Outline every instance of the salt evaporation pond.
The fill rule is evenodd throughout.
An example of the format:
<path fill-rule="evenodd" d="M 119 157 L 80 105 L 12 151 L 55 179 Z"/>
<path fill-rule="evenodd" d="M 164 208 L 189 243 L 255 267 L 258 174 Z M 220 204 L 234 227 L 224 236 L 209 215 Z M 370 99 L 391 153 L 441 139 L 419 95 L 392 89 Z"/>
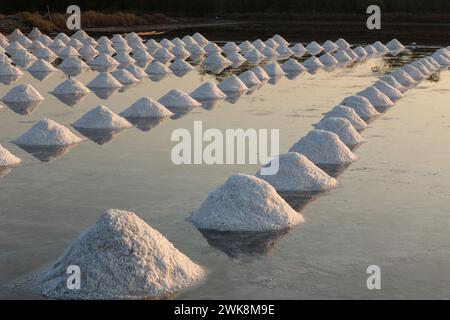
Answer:
<path fill-rule="evenodd" d="M 346 97 L 354 95 L 375 82 L 381 74 L 377 70 L 391 71 L 392 66 L 402 66 L 437 49 L 419 48 L 394 57 L 376 58 L 350 68 L 337 68 L 329 72 L 321 70 L 314 75 L 304 72 L 292 81 L 283 76 L 275 85 L 266 83 L 250 95 L 243 94 L 234 105 L 222 100 L 211 112 L 198 106 L 183 117 L 165 121 L 146 132 L 133 128 L 123 131 L 111 141 L 100 146 L 88 139 L 52 163 L 43 163 L 10 142 L 24 133 L 37 121 L 49 118 L 79 134 L 69 126 L 97 105 L 105 105 L 118 115 L 146 95 L 156 101 L 172 89 L 190 93 L 208 80 L 215 84 L 229 75 L 198 74 L 198 68 L 182 77 L 169 75 L 156 83 L 146 76 L 136 85 L 105 100 L 92 93 L 73 106 L 68 106 L 49 93 L 68 78 L 58 69 L 42 82 L 25 71 L 23 76 L 11 85 L 0 84 L 0 98 L 17 84 L 31 84 L 45 99 L 33 113 L 26 115 L 14 114 L 6 104 L 0 114 L 0 144 L 23 161 L 0 181 L 0 298 L 41 298 L 28 292 L 10 290 L 3 285 L 39 268 L 53 263 L 81 232 L 97 222 L 100 212 L 114 208 L 135 212 L 147 223 L 160 232 L 181 252 L 207 270 L 206 279 L 200 285 L 180 293 L 177 299 L 311 298 L 448 298 L 450 289 L 450 256 L 448 206 L 450 173 L 449 126 L 450 72 L 442 72 L 431 81 L 424 81 L 404 94 L 403 98 L 362 132 L 367 142 L 355 151 L 359 159 L 338 177 L 339 186 L 307 205 L 302 212 L 305 222 L 288 233 L 271 238 L 272 249 L 252 247 L 239 256 L 219 246 L 212 246 L 196 228 L 185 220 L 189 212 L 198 209 L 208 193 L 216 189 L 234 173 L 255 174 L 262 165 L 176 166 L 170 162 L 171 147 L 170 136 L 174 129 L 186 128 L 193 132 L 193 120 L 203 120 L 203 128 L 280 128 L 280 153 L 284 153 L 329 111 Z M 382 290 L 366 290 L 366 267 L 371 264 L 380 265 L 383 273 Z M 75 78 L 86 85 L 97 76 L 97 72 L 87 70 Z M 259 38 L 266 40 L 263 35 L 255 35 L 251 42 Z M 326 39 L 310 39 L 322 44 Z M 239 43 L 242 39 L 225 39 Z M 294 45 L 295 39 L 286 38 Z M 309 57 L 306 53 L 301 61 Z"/>

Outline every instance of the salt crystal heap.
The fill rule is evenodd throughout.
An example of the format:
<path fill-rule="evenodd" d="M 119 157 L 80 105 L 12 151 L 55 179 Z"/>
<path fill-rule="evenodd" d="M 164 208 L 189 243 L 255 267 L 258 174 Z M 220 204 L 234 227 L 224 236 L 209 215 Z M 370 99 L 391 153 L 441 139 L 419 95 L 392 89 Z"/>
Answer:
<path fill-rule="evenodd" d="M 274 49 L 278 48 L 281 45 L 277 43 L 274 39 L 270 38 L 268 39 L 263 43 L 268 47 Z"/>
<path fill-rule="evenodd" d="M 77 57 L 68 57 L 57 67 L 67 74 L 72 76 L 80 73 L 84 70 L 88 69 L 89 67 L 85 62 Z"/>
<path fill-rule="evenodd" d="M 333 42 L 329 40 L 327 40 L 322 46 L 324 49 L 326 53 L 332 53 L 340 48 Z"/>
<path fill-rule="evenodd" d="M 367 52 L 368 56 L 373 56 L 379 53 L 378 52 L 378 51 L 370 44 L 363 48 Z"/>
<path fill-rule="evenodd" d="M 66 80 L 57 86 L 51 93 L 63 102 L 69 105 L 74 105 L 80 101 L 86 95 L 91 91 L 86 87 L 79 81 L 74 78 L 71 78 Z"/>
<path fill-rule="evenodd" d="M 174 59 L 175 56 L 166 48 L 165 47 L 158 49 L 152 56 L 158 61 L 162 63 L 166 63 Z"/>
<path fill-rule="evenodd" d="M 172 63 L 169 68 L 174 72 L 178 72 L 189 71 L 195 69 L 193 66 L 183 59 L 178 59 Z"/>
<path fill-rule="evenodd" d="M 302 44 L 298 43 L 291 48 L 291 49 L 294 53 L 294 57 L 295 56 L 299 58 L 303 56 L 307 51 L 305 47 Z"/>
<path fill-rule="evenodd" d="M 203 47 L 204 46 L 209 42 L 204 36 L 197 32 L 191 37 L 199 44 L 199 45 Z"/>
<path fill-rule="evenodd" d="M 137 61 L 141 62 L 145 62 L 153 60 L 153 57 L 148 53 L 146 49 L 138 48 L 133 51 L 133 58 Z"/>
<path fill-rule="evenodd" d="M 433 72 L 433 71 L 427 68 L 423 62 L 424 61 L 417 60 L 413 62 L 410 65 L 416 68 L 425 76 L 430 76 Z"/>
<path fill-rule="evenodd" d="M 260 62 L 263 58 L 264 60 L 264 55 L 259 51 L 255 48 L 248 50 L 244 57 L 247 60 L 252 64 L 256 64 Z"/>
<path fill-rule="evenodd" d="M 359 46 L 354 49 L 355 54 L 357 54 L 358 58 L 357 60 L 360 61 L 362 61 L 366 59 L 368 55 L 367 51 L 361 46 Z"/>
<path fill-rule="evenodd" d="M 62 50 L 59 54 L 60 58 L 64 60 L 71 57 L 78 57 L 79 55 L 78 51 L 72 47 L 70 46 L 68 46 Z"/>
<path fill-rule="evenodd" d="M 315 41 L 311 41 L 306 47 L 308 53 L 314 56 L 318 54 L 324 50 L 324 48 L 319 44 Z"/>
<path fill-rule="evenodd" d="M 248 70 L 240 75 L 239 78 L 248 88 L 253 88 L 261 86 L 262 83 L 258 78 L 252 71 Z"/>
<path fill-rule="evenodd" d="M 340 139 L 336 134 L 328 131 L 320 130 L 311 130 L 307 135 L 303 137 L 290 148 L 289 152 L 296 152 L 304 155 L 319 167 L 323 165 L 347 165 L 357 160 L 357 156 L 353 154 L 350 150 Z"/>
<path fill-rule="evenodd" d="M 101 73 L 96 77 L 92 80 L 92 81 L 88 83 L 87 87 L 91 89 L 106 89 L 121 88 L 122 84 L 109 73 Z"/>
<path fill-rule="evenodd" d="M 189 35 L 185 35 L 182 39 L 182 40 L 185 44 L 187 48 L 188 47 L 192 46 L 196 44 L 198 44 L 196 40 L 192 37 Z"/>
<path fill-rule="evenodd" d="M 269 64 L 264 65 L 264 67 L 263 68 L 270 77 L 280 77 L 286 74 L 283 70 L 278 63 L 274 62 Z"/>
<path fill-rule="evenodd" d="M 332 132 L 338 135 L 342 142 L 351 149 L 365 142 L 365 140 L 355 129 L 347 119 L 338 117 L 325 117 L 318 123 L 315 126 L 316 129 L 328 131 Z"/>
<path fill-rule="evenodd" d="M 339 38 L 335 43 L 338 47 L 340 50 L 344 50 L 348 48 L 350 48 L 350 44 L 344 39 L 343 38 Z"/>
<path fill-rule="evenodd" d="M 223 50 L 228 53 L 231 52 L 239 52 L 240 50 L 240 48 L 233 42 L 228 42 L 223 46 Z"/>
<path fill-rule="evenodd" d="M 115 67 L 119 65 L 119 64 L 120 63 L 110 56 L 104 53 L 100 53 L 95 59 L 90 62 L 91 66 L 97 69 L 106 70 L 110 70 Z"/>
<path fill-rule="evenodd" d="M 11 55 L 11 56 L 20 51 L 26 51 L 26 50 L 22 45 L 17 42 L 11 42 L 5 49 L 6 52 Z"/>
<path fill-rule="evenodd" d="M 375 87 L 383 93 L 390 99 L 393 101 L 395 101 L 403 97 L 403 95 L 399 90 L 385 82 L 381 80 L 377 80 L 373 85 Z"/>
<path fill-rule="evenodd" d="M 176 45 L 171 51 L 171 53 L 176 57 L 174 58 L 181 59 L 185 59 L 189 57 L 190 56 L 190 52 L 189 51 L 185 49 L 185 47 L 181 45 Z"/>
<path fill-rule="evenodd" d="M 126 119 L 116 114 L 106 107 L 101 105 L 94 108 L 88 112 L 83 115 L 80 119 L 75 122 L 72 126 L 77 129 L 101 129 L 118 130 L 122 129 L 131 128 L 132 126 Z"/>
<path fill-rule="evenodd" d="M 227 59 L 231 61 L 232 62 L 234 67 L 236 67 L 242 65 L 246 60 L 242 55 L 237 52 L 233 52 L 235 51 L 231 52 L 228 52 L 227 55 Z"/>
<path fill-rule="evenodd" d="M 145 72 L 150 75 L 166 75 L 172 73 L 172 71 L 164 64 L 158 61 L 153 61 L 153 62 L 149 64 L 150 65 L 146 68 Z"/>
<path fill-rule="evenodd" d="M 188 52 L 189 51 L 191 55 L 191 59 L 193 59 L 195 60 L 205 55 L 206 53 L 203 48 L 199 45 L 198 44 L 194 44 L 188 48 Z"/>
<path fill-rule="evenodd" d="M 379 79 L 387 83 L 398 90 L 402 93 L 406 92 L 408 89 L 398 82 L 393 76 L 389 75 L 384 75 Z"/>
<path fill-rule="evenodd" d="M 334 66 L 340 63 L 339 62 L 334 56 L 327 52 L 319 57 L 320 62 L 325 66 L 330 67 Z"/>
<path fill-rule="evenodd" d="M 279 34 L 275 34 L 272 38 L 273 40 L 281 46 L 288 46 L 289 44 L 289 42 L 280 35 Z"/>
<path fill-rule="evenodd" d="M 131 73 L 134 77 L 138 79 L 143 79 L 141 78 L 147 77 L 147 75 L 143 69 L 138 66 L 134 65 L 130 65 L 125 68 L 125 69 Z"/>
<path fill-rule="evenodd" d="M 336 106 L 331 110 L 329 112 L 325 113 L 325 117 L 341 117 L 347 119 L 358 132 L 363 130 L 367 128 L 368 126 L 366 122 L 360 118 L 353 108 L 348 107 L 341 105 L 337 105 L 339 106 Z"/>
<path fill-rule="evenodd" d="M 48 73 L 53 72 L 58 70 L 51 64 L 48 61 L 41 59 L 37 60 L 26 70 L 29 72 L 37 72 Z"/>
<path fill-rule="evenodd" d="M 165 237 L 142 220 L 135 213 L 110 209 L 101 216 L 97 222 L 82 233 L 58 259 L 54 265 L 38 276 L 38 280 L 43 296 L 55 299 L 123 299 L 161 297 L 168 296 L 193 285 L 205 275 L 202 268 L 193 262 L 173 246 Z M 73 265 L 78 266 L 82 271 L 82 287 L 78 290 L 70 290 L 67 286 L 67 268 Z"/>
<path fill-rule="evenodd" d="M 186 93 L 180 90 L 176 89 L 172 89 L 166 94 L 157 101 L 172 111 L 175 110 L 180 110 L 191 109 L 195 107 L 200 107 L 201 103 L 194 99 Z"/>
<path fill-rule="evenodd" d="M 112 73 L 112 76 L 120 82 L 121 84 L 126 85 L 132 85 L 138 83 L 140 80 L 136 78 L 128 71 L 124 69 L 118 69 Z"/>
<path fill-rule="evenodd" d="M 281 67 L 284 72 L 288 74 L 291 73 L 300 73 L 306 71 L 306 69 L 302 64 L 297 61 L 293 59 L 289 59 L 282 64 Z"/>
<path fill-rule="evenodd" d="M 265 47 L 261 52 L 264 56 L 264 59 L 267 60 L 274 60 L 278 58 L 279 56 L 279 54 L 273 49 L 269 47 Z"/>
<path fill-rule="evenodd" d="M 193 98 L 199 101 L 224 99 L 226 98 L 226 94 L 219 89 L 216 85 L 210 82 L 206 82 L 193 91 L 190 95 Z"/>
<path fill-rule="evenodd" d="M 248 87 L 236 76 L 235 75 L 231 75 L 220 82 L 218 86 L 220 90 L 221 90 L 226 94 L 240 94 L 245 92 L 248 91 Z"/>
<path fill-rule="evenodd" d="M 329 190 L 336 187 L 338 184 L 337 180 L 331 177 L 307 158 L 303 155 L 293 152 L 288 152 L 288 153 L 277 156 L 278 164 L 278 172 L 273 175 L 263 175 L 261 169 L 257 172 L 256 177 L 264 180 L 270 184 L 279 192 L 316 192 Z M 263 167 L 273 166 L 273 159 L 272 162 Z"/>
<path fill-rule="evenodd" d="M 324 67 L 324 65 L 317 57 L 313 56 L 303 62 L 304 67 L 305 67 L 309 70 L 313 70 Z"/>
<path fill-rule="evenodd" d="M 31 146 L 49 147 L 52 146 L 64 146 L 73 145 L 78 143 L 82 141 L 82 139 L 73 134 L 68 128 L 59 124 L 52 120 L 48 119 L 43 120 L 39 121 L 30 129 L 24 134 L 13 141 L 12 142 L 17 145 L 26 147 Z"/>
<path fill-rule="evenodd" d="M 220 53 L 224 52 L 223 51 L 218 45 L 212 42 L 209 42 L 203 49 L 205 50 L 207 54 Z"/>
<path fill-rule="evenodd" d="M 232 62 L 226 58 L 224 57 L 219 53 L 210 53 L 203 62 L 205 66 L 223 67 L 224 68 L 232 64 Z"/>
<path fill-rule="evenodd" d="M 373 86 L 371 86 L 357 93 L 357 95 L 359 95 L 367 98 L 377 110 L 384 110 L 387 108 L 392 107 L 394 106 L 394 102 L 387 96 L 382 92 L 380 90 Z"/>
<path fill-rule="evenodd" d="M 383 44 L 379 41 L 377 41 L 373 44 L 372 45 L 377 51 L 379 53 L 385 54 L 389 52 L 389 49 Z"/>
<path fill-rule="evenodd" d="M 44 97 L 31 85 L 27 84 L 20 84 L 10 90 L 1 100 L 7 104 L 10 103 L 19 103 L 38 102 L 43 101 Z"/>
<path fill-rule="evenodd" d="M 18 165 L 22 162 L 21 159 L 15 156 L 5 148 L 1 145 L 0 146 L 0 177 L 1 175 L 1 170 L 2 172 L 5 167 L 13 167 Z"/>
<path fill-rule="evenodd" d="M 161 118 L 170 117 L 174 115 L 173 113 L 158 102 L 148 97 L 142 97 L 131 105 L 131 106 L 120 114 L 122 117 L 129 118 Z"/>
<path fill-rule="evenodd" d="M 344 98 L 345 99 L 341 102 L 341 106 L 342 105 L 352 108 L 360 118 L 366 122 L 380 115 L 380 114 L 373 106 L 367 98 L 361 96 L 356 95 L 352 96 L 351 96 Z"/>
<path fill-rule="evenodd" d="M 0 63 L 0 77 L 3 76 L 18 76 L 23 75 L 23 73 L 22 71 L 11 64 L 9 63 Z"/>
<path fill-rule="evenodd" d="M 59 33 L 54 39 L 54 41 L 58 40 L 62 41 L 65 45 L 66 44 L 70 41 L 70 37 L 69 37 L 64 33 Z"/>
<path fill-rule="evenodd" d="M 270 77 L 264 69 L 258 66 L 256 66 L 249 70 L 251 71 L 256 75 L 261 82 L 266 81 L 270 79 Z"/>
<path fill-rule="evenodd" d="M 335 59 L 339 61 L 341 63 L 351 63 L 353 61 L 352 57 L 349 56 L 345 51 L 341 50 L 339 50 L 333 55 Z"/>
<path fill-rule="evenodd" d="M 149 53 L 153 55 L 158 49 L 162 48 L 162 46 L 157 42 L 153 39 L 149 39 L 146 43 L 145 45 L 147 48 L 149 52 Z"/>
<path fill-rule="evenodd" d="M 402 67 L 402 70 L 408 73 L 415 81 L 419 82 L 425 79 L 426 77 L 425 75 L 421 73 L 418 69 L 411 65 L 404 65 L 406 66 Z"/>
<path fill-rule="evenodd" d="M 290 228 L 303 222 L 303 217 L 292 209 L 277 193 L 275 189 L 268 183 L 261 179 L 251 176 L 243 174 L 234 174 L 221 186 L 209 194 L 198 210 L 192 213 L 187 220 L 200 229 L 223 231 L 258 232 L 278 231 Z"/>
<path fill-rule="evenodd" d="M 45 60 L 49 62 L 53 62 L 58 56 L 51 50 L 49 48 L 45 47 L 46 48 L 39 49 L 33 52 L 36 58 Z"/>
<path fill-rule="evenodd" d="M 394 39 L 390 41 L 386 44 L 386 46 L 390 51 L 400 51 L 405 49 L 405 48 L 401 42 L 396 39 Z"/>

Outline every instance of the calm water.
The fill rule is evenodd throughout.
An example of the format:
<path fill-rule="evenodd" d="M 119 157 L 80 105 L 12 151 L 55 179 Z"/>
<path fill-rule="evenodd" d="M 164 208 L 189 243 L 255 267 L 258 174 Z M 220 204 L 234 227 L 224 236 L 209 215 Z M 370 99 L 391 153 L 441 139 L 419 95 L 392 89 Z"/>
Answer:
<path fill-rule="evenodd" d="M 351 68 L 302 75 L 292 81 L 284 77 L 275 85 L 267 84 L 251 95 L 242 96 L 235 104 L 222 102 L 213 110 L 196 109 L 180 119 L 165 121 L 146 133 L 133 128 L 122 132 L 111 141 L 101 146 L 87 140 L 53 162 L 43 163 L 9 142 L 30 128 L 34 122 L 47 117 L 67 126 L 95 106 L 103 104 L 117 112 L 123 111 L 141 96 L 158 98 L 174 87 L 189 92 L 206 80 L 216 81 L 214 76 L 194 71 L 181 78 L 172 75 L 156 83 L 146 78 L 138 85 L 102 101 L 92 93 L 74 107 L 66 106 L 48 93 L 67 77 L 58 71 L 41 83 L 26 73 L 17 83 L 30 83 L 45 96 L 45 100 L 31 115 L 22 116 L 6 108 L 0 113 L 0 143 L 25 161 L 0 181 L 0 286 L 54 261 L 82 230 L 94 223 L 105 209 L 116 208 L 133 211 L 160 231 L 184 253 L 207 269 L 207 279 L 198 286 L 179 294 L 179 299 L 244 298 L 448 298 L 450 291 L 450 155 L 450 107 L 450 71 L 441 72 L 439 82 L 425 81 L 409 93 L 362 134 L 369 141 L 355 152 L 361 158 L 339 177 L 341 186 L 309 204 L 303 211 L 306 223 L 275 239 L 261 239 L 258 246 L 247 248 L 258 253 L 231 258 L 219 248 L 211 246 L 200 232 L 184 220 L 189 212 L 197 208 L 209 193 L 235 172 L 256 173 L 257 165 L 226 166 L 174 166 L 170 160 L 172 130 L 179 128 L 193 129 L 193 120 L 202 120 L 204 128 L 280 128 L 280 151 L 284 152 L 311 129 L 311 125 L 345 97 L 365 88 L 392 65 L 402 65 L 430 51 L 423 48 L 394 59 L 375 59 Z M 366 267 L 372 264 L 380 265 L 382 272 L 382 290 L 370 291 L 366 289 Z M 34 297 L 24 293 L 11 292 L 2 287 L 0 297 Z M 96 72 L 87 71 L 76 78 L 86 84 L 96 76 Z M 0 84 L 0 97 L 13 87 Z"/>

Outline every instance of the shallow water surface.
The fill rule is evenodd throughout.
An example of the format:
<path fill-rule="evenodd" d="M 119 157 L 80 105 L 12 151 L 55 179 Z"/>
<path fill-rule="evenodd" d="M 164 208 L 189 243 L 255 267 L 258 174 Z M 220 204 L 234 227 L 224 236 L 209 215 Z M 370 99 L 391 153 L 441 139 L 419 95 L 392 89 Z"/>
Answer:
<path fill-rule="evenodd" d="M 46 99 L 30 115 L 20 115 L 7 108 L 0 112 L 0 143 L 23 160 L 23 164 L 0 180 L 0 286 L 54 261 L 81 231 L 95 222 L 105 209 L 114 208 L 133 211 L 167 237 L 181 251 L 207 269 L 208 275 L 203 283 L 178 295 L 180 299 L 216 299 L 272 298 L 281 299 L 326 298 L 448 298 L 450 290 L 450 220 L 448 211 L 450 191 L 450 122 L 450 71 L 443 71 L 435 81 L 423 81 L 361 134 L 369 141 L 355 151 L 360 159 L 339 176 L 340 187 L 317 198 L 303 209 L 305 223 L 287 233 L 262 235 L 257 240 L 238 237 L 245 250 L 237 252 L 233 245 L 223 246 L 230 238 L 200 232 L 185 220 L 187 215 L 198 207 L 208 194 L 235 172 L 253 174 L 259 169 L 257 165 L 208 165 L 176 166 L 170 161 L 171 143 L 170 136 L 175 128 L 193 129 L 193 120 L 203 120 L 203 128 L 280 128 L 280 152 L 284 152 L 311 129 L 311 125 L 345 97 L 362 90 L 391 68 L 402 65 L 430 51 L 422 48 L 395 58 L 379 58 L 348 68 L 302 75 L 292 80 L 283 77 L 275 84 L 268 83 L 250 95 L 244 95 L 234 103 L 223 101 L 210 110 L 198 108 L 175 120 L 169 119 L 155 125 L 149 130 L 129 129 L 118 133 L 102 144 L 87 140 L 48 162 L 42 162 L 10 142 L 30 128 L 34 122 L 47 117 L 65 125 L 70 125 L 93 107 L 103 104 L 119 114 L 139 98 L 147 95 L 156 99 L 175 87 L 189 93 L 205 81 L 217 81 L 216 77 L 198 69 L 182 77 L 170 76 L 157 82 L 145 79 L 137 85 L 104 100 L 91 93 L 74 106 L 67 106 L 48 93 L 67 77 L 61 72 L 55 72 L 42 82 L 27 73 L 11 86 L 0 84 L 0 97 L 17 83 L 31 83 Z M 366 285 L 366 268 L 374 263 L 382 270 L 382 290 L 367 290 Z M 2 287 L 0 293 L 2 298 L 31 296 Z M 88 70 L 75 78 L 86 84 L 98 74 Z"/>

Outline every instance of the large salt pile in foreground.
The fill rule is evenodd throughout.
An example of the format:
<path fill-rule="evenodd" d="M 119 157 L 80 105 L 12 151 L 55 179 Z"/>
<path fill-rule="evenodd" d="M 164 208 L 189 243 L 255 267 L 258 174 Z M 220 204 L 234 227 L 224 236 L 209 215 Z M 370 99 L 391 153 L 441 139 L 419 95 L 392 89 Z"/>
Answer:
<path fill-rule="evenodd" d="M 337 186 L 338 183 L 336 179 L 332 178 L 303 155 L 295 152 L 289 152 L 278 156 L 279 165 L 279 169 L 277 173 L 273 175 L 261 175 L 261 169 L 257 172 L 256 177 L 264 180 L 273 186 L 278 192 L 307 192 L 324 191 L 329 190 Z M 265 166 L 270 166 L 271 164 Z"/>
<path fill-rule="evenodd" d="M 43 120 L 39 121 L 30 129 L 24 134 L 12 142 L 17 145 L 22 146 L 63 146 L 72 145 L 78 143 L 82 141 L 82 139 L 73 134 L 68 128 L 59 124 L 52 120 L 48 119 Z"/>
<path fill-rule="evenodd" d="M 202 100 L 213 99 L 224 99 L 226 98 L 226 94 L 221 91 L 214 83 L 210 82 L 206 82 L 193 91 L 190 95 L 193 98 L 200 101 Z"/>
<path fill-rule="evenodd" d="M 21 159 L 15 156 L 1 145 L 0 146 L 0 171 L 2 168 L 9 167 L 13 167 L 18 165 L 21 163 Z"/>
<path fill-rule="evenodd" d="M 356 155 L 352 153 L 348 147 L 342 142 L 336 134 L 328 131 L 320 130 L 311 130 L 307 135 L 303 137 L 290 148 L 289 152 L 296 152 L 304 155 L 316 165 L 342 165 L 349 164 L 358 159 Z"/>
<path fill-rule="evenodd" d="M 365 140 L 355 129 L 347 119 L 338 117 L 325 117 L 318 123 L 315 126 L 316 129 L 328 131 L 332 132 L 338 135 L 342 142 L 350 148 L 354 147 L 365 142 Z"/>
<path fill-rule="evenodd" d="M 176 89 L 171 89 L 168 93 L 161 97 L 158 101 L 160 103 L 164 106 L 170 109 L 190 109 L 195 107 L 199 107 L 202 105 L 186 93 L 180 90 Z"/>
<path fill-rule="evenodd" d="M 134 103 L 127 109 L 120 114 L 122 117 L 129 118 L 162 118 L 169 117 L 174 114 L 158 102 L 148 97 L 142 97 Z"/>
<path fill-rule="evenodd" d="M 131 128 L 132 126 L 126 119 L 116 114 L 106 107 L 101 105 L 94 108 L 86 113 L 78 120 L 72 125 L 74 128 L 89 129 L 103 129 L 118 130 L 122 129 Z"/>
<path fill-rule="evenodd" d="M 375 87 L 371 86 L 357 93 L 357 95 L 359 95 L 367 98 L 372 104 L 375 108 L 380 109 L 385 109 L 394 106 L 394 104 L 391 99 L 378 89 Z"/>
<path fill-rule="evenodd" d="M 38 102 L 43 101 L 44 97 L 31 85 L 27 84 L 20 84 L 10 90 L 2 99 L 3 102 L 8 103 L 19 103 Z"/>
<path fill-rule="evenodd" d="M 373 106 L 367 98 L 361 96 L 353 95 L 355 96 L 351 96 L 344 98 L 344 100 L 340 104 L 354 109 L 356 113 L 362 120 L 367 121 L 371 119 L 380 115 L 380 114 Z"/>
<path fill-rule="evenodd" d="M 44 296 L 59 299 L 108 299 L 158 297 L 170 295 L 195 284 L 204 274 L 202 268 L 193 262 L 178 250 L 162 235 L 138 217 L 135 213 L 111 209 L 103 214 L 95 224 L 83 232 L 58 259 L 54 265 L 38 277 L 39 286 Z M 67 268 L 72 265 L 77 265 L 82 271 L 81 288 L 77 290 L 71 290 L 67 288 Z"/>
<path fill-rule="evenodd" d="M 243 174 L 234 174 L 224 184 L 214 191 L 210 193 L 199 209 L 191 214 L 187 219 L 198 228 L 202 229 L 222 231 L 238 231 L 245 232 L 250 231 L 254 232 L 275 231 L 286 229 L 303 222 L 303 217 L 292 209 L 277 193 L 275 189 L 268 183 L 261 179 L 251 176 Z"/>

